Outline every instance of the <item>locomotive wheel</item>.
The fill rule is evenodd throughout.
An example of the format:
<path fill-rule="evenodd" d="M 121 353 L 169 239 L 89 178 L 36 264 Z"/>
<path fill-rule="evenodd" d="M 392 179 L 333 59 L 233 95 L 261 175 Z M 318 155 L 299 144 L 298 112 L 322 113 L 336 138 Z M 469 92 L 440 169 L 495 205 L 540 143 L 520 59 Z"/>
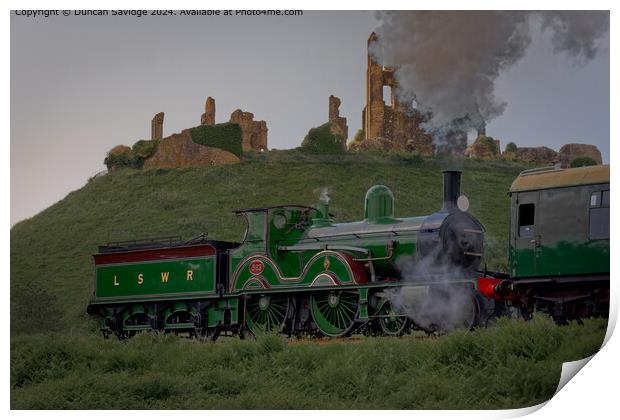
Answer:
<path fill-rule="evenodd" d="M 398 315 L 394 310 L 390 302 L 386 301 L 381 307 L 377 314 L 379 316 L 378 323 L 382 333 L 389 336 L 400 336 L 406 331 L 408 324 L 408 320 L 407 316 Z"/>
<path fill-rule="evenodd" d="M 254 336 L 262 334 L 266 332 L 281 332 L 288 310 L 288 297 L 280 295 L 254 295 L 249 297 L 246 303 L 246 322 L 248 327 Z"/>
<path fill-rule="evenodd" d="M 350 291 L 327 291 L 315 293 L 311 298 L 311 310 L 313 318 L 318 328 L 324 335 L 332 337 L 338 337 L 343 336 L 350 332 L 354 325 L 358 310 L 358 293 Z"/>

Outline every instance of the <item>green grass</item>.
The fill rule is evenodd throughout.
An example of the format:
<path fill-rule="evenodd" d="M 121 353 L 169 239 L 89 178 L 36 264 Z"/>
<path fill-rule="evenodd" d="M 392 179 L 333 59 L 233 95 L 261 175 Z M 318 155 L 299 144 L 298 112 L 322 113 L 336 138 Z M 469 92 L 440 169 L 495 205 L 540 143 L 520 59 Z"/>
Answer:
<path fill-rule="evenodd" d="M 233 338 L 213 344 L 187 340 L 170 335 L 140 335 L 128 341 L 105 340 L 97 336 L 72 336 L 56 334 L 33 335 L 14 338 L 11 344 L 11 409 L 144 409 L 148 408 L 219 409 L 477 409 L 517 408 L 534 405 L 550 399 L 558 384 L 562 362 L 587 357 L 600 348 L 606 327 L 605 320 L 586 320 L 584 325 L 555 326 L 547 317 L 537 317 L 533 322 L 500 319 L 496 326 L 472 332 L 459 332 L 438 338 L 420 339 L 420 337 L 352 339 L 325 343 L 290 341 L 273 335 L 245 341 Z"/>

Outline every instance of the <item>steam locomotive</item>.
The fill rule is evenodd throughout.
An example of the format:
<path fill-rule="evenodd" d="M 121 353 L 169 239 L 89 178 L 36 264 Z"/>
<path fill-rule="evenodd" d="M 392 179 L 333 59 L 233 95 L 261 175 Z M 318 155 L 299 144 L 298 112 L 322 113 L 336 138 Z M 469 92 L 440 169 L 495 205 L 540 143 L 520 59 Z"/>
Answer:
<path fill-rule="evenodd" d="M 95 256 L 95 289 L 86 312 L 100 316 L 103 335 L 131 336 L 139 331 L 185 332 L 200 337 L 213 339 L 222 333 L 258 335 L 266 331 L 282 332 L 290 335 L 309 334 L 337 337 L 360 331 L 397 336 L 411 327 L 429 330 L 458 327 L 471 328 L 486 321 L 490 300 L 477 291 L 478 270 L 484 251 L 484 227 L 464 206 L 466 198 L 460 195 L 461 172 L 445 170 L 443 203 L 439 211 L 427 216 L 394 218 L 394 196 L 388 187 L 379 184 L 369 189 L 365 198 L 364 220 L 350 223 L 334 223 L 327 202 L 314 206 L 288 205 L 235 211 L 248 222 L 242 243 L 217 241 L 202 237 L 186 243 L 173 238 L 110 243 L 99 248 Z"/>
<path fill-rule="evenodd" d="M 221 334 L 258 335 L 266 331 L 339 337 L 356 332 L 399 336 L 410 328 L 432 331 L 483 326 L 491 317 L 518 311 L 527 319 L 536 310 L 547 312 L 559 322 L 594 315 L 607 316 L 609 304 L 609 165 L 570 169 L 543 168 L 522 172 L 512 185 L 509 244 L 509 273 L 487 273 L 479 270 L 484 253 L 484 227 L 467 211 L 467 197 L 460 195 L 460 171 L 443 172 L 443 203 L 438 211 L 428 216 L 394 218 L 394 196 L 387 186 L 371 186 L 365 197 L 364 220 L 348 223 L 334 223 L 327 202 L 315 206 L 289 205 L 235 211 L 248 224 L 242 243 L 217 241 L 202 237 L 184 243 L 178 237 L 111 243 L 100 247 L 95 256 L 95 289 L 87 313 L 100 316 L 103 335 L 130 336 L 140 331 L 184 332 L 207 339 L 215 339 Z"/>

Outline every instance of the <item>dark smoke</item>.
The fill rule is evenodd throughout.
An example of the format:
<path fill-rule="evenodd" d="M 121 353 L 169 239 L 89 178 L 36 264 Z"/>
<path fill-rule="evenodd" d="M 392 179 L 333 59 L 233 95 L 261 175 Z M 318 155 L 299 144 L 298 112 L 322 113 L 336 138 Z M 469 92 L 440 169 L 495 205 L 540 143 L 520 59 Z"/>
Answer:
<path fill-rule="evenodd" d="M 463 128 L 476 128 L 502 114 L 507 104 L 495 95 L 495 81 L 501 73 L 515 64 L 523 57 L 531 41 L 533 30 L 551 31 L 554 53 L 564 52 L 583 64 L 597 55 L 599 39 L 609 31 L 609 13 L 605 11 L 549 11 L 543 12 L 521 11 L 390 11 L 377 13 L 381 24 L 377 30 L 379 41 L 371 49 L 371 53 L 386 66 L 395 67 L 399 88 L 396 93 L 402 103 L 415 103 L 420 111 L 430 114 L 429 131 L 442 130 L 456 122 Z"/>

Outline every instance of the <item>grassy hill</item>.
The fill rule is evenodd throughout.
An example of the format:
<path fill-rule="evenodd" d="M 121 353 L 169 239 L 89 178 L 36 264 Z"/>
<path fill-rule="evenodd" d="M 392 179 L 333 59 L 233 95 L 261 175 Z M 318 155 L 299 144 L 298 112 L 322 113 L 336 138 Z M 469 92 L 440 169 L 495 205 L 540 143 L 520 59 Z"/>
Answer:
<path fill-rule="evenodd" d="M 241 240 L 245 226 L 243 221 L 230 213 L 233 209 L 292 203 L 311 204 L 317 201 L 317 189 L 328 186 L 331 196 L 331 209 L 339 222 L 362 219 L 365 192 L 373 184 L 384 184 L 393 189 L 397 216 L 427 215 L 440 208 L 442 197 L 442 168 L 463 168 L 462 192 L 470 198 L 470 211 L 480 219 L 487 229 L 489 267 L 501 266 L 505 260 L 509 202 L 506 192 L 521 168 L 515 165 L 464 160 L 424 160 L 409 156 L 346 155 L 342 156 L 308 156 L 295 151 L 274 151 L 252 157 L 237 165 L 195 169 L 123 170 L 97 178 L 34 217 L 16 224 L 11 231 L 11 334 L 54 331 L 90 331 L 96 327 L 84 312 L 93 287 L 93 265 L 91 255 L 96 252 L 98 245 L 109 241 L 168 235 L 181 235 L 187 240 L 207 231 L 212 239 Z"/>
<path fill-rule="evenodd" d="M 416 336 L 303 342 L 268 336 L 255 341 L 232 338 L 209 344 L 166 336 L 143 335 L 129 341 L 105 340 L 97 333 L 98 324 L 84 313 L 93 285 L 92 253 L 107 241 L 167 235 L 182 235 L 186 240 L 207 231 L 212 239 L 241 240 L 245 223 L 231 214 L 232 209 L 290 203 L 311 204 L 317 201 L 317 188 L 330 188 L 331 210 L 341 222 L 361 219 L 365 192 L 372 184 L 386 184 L 395 192 L 397 216 L 426 215 L 440 208 L 442 197 L 442 168 L 463 169 L 462 191 L 470 198 L 471 210 L 487 228 L 487 261 L 490 269 L 503 266 L 506 257 L 509 202 L 506 191 L 522 167 L 506 163 L 451 160 L 422 160 L 413 156 L 389 155 L 305 156 L 296 151 L 275 151 L 246 158 L 243 163 L 231 166 L 176 170 L 120 171 L 96 178 L 36 216 L 15 225 L 11 231 L 11 408 L 26 408 L 513 408 L 533 405 L 551 398 L 558 383 L 562 361 L 584 358 L 598 350 L 605 334 L 606 320 L 586 320 L 585 324 L 557 327 L 545 316 L 534 321 L 500 320 L 497 326 L 470 333 L 454 333 L 436 339 Z"/>

